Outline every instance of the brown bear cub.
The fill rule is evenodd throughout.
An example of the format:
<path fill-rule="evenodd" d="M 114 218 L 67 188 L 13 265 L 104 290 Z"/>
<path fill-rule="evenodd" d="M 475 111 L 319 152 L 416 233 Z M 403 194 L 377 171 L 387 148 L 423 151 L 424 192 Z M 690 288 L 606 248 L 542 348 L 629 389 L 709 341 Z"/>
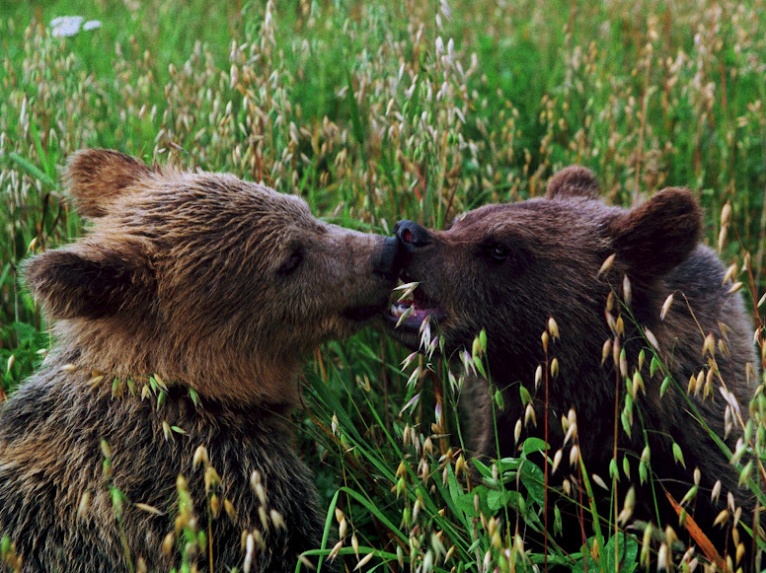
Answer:
<path fill-rule="evenodd" d="M 578 501 L 579 466 L 568 463 L 572 446 L 576 443 L 588 474 L 598 474 L 609 488 L 615 470 L 619 477 L 617 510 L 621 512 L 626 492 L 633 486 L 636 502 L 633 517 L 683 531 L 665 492 L 680 503 L 696 482 L 699 492 L 683 506 L 720 551 L 737 561 L 739 543 L 749 544 L 749 534 L 731 530 L 732 519 L 713 526 L 730 493 L 745 525 L 752 526 L 755 502 L 747 488 L 738 487 L 738 476 L 717 441 L 733 452 L 757 382 L 752 330 L 740 294 L 733 294 L 723 266 L 712 250 L 700 244 L 701 211 L 692 193 L 682 188 L 667 188 L 632 210 L 606 206 L 598 200 L 598 185 L 589 170 L 572 166 L 553 176 L 545 197 L 513 204 L 489 205 L 459 216 L 446 231 L 430 231 L 408 220 L 398 223 L 397 234 L 407 250 L 402 279 L 420 282 L 411 299 L 394 305 L 388 318 L 394 335 L 415 349 L 419 343 L 419 331 L 426 320 L 433 324 L 447 354 L 472 346 L 473 339 L 485 328 L 488 342 L 486 356 L 493 387 L 501 391 L 503 405 L 493 414 L 489 383 L 475 375 L 467 375 L 460 404 L 469 419 L 467 447 L 480 457 L 514 456 L 525 435 L 548 439 L 551 461 L 557 451 L 567 448 L 555 474 L 549 466 L 550 486 L 567 489 Z M 565 524 L 563 536 L 550 540 L 576 549 L 582 541 L 579 524 Z M 599 515 L 607 521 L 615 516 L 607 492 L 599 502 Z M 563 514 L 580 512 L 552 495 Z M 531 395 L 536 424 L 522 397 Z M 641 479 L 650 471 L 654 480 Z M 738 554 L 743 563 L 751 556 Z"/>
<path fill-rule="evenodd" d="M 303 551 L 320 546 L 323 520 L 311 474 L 292 449 L 291 410 L 299 400 L 299 377 L 306 356 L 324 340 L 349 335 L 385 309 L 395 277 L 396 240 L 354 232 L 315 220 L 304 201 L 228 175 L 149 168 L 137 160 L 113 151 L 90 150 L 77 153 L 68 165 L 68 184 L 79 211 L 90 223 L 86 237 L 71 245 L 44 253 L 30 260 L 25 269 L 28 286 L 54 324 L 55 343 L 42 367 L 0 409 L 0 534 L 16 545 L 0 571 L 20 567 L 24 572 L 167 571 L 185 561 L 202 570 L 293 571 Z"/>

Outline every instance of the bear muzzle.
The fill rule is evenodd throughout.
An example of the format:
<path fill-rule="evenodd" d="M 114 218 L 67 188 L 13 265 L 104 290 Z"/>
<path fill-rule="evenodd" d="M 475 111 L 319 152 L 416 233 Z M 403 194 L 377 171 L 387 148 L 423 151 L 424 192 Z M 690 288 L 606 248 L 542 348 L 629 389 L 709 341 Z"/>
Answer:
<path fill-rule="evenodd" d="M 379 257 L 374 261 L 373 272 L 381 277 L 385 280 L 393 282 L 398 278 L 404 259 L 404 254 L 401 241 L 395 236 L 387 237 L 383 240 L 383 245 Z"/>
<path fill-rule="evenodd" d="M 414 289 L 407 297 L 393 302 L 386 316 L 386 323 L 391 329 L 393 335 L 406 345 L 413 348 L 419 348 L 425 325 L 435 325 L 446 318 L 446 314 L 436 301 L 431 299 L 421 284 Z M 412 221 L 402 220 L 395 225 L 394 231 L 400 245 L 400 279 L 406 283 L 421 281 L 421 277 L 412 277 L 409 267 L 414 257 L 434 244 L 434 240 L 431 234 L 427 229 Z"/>

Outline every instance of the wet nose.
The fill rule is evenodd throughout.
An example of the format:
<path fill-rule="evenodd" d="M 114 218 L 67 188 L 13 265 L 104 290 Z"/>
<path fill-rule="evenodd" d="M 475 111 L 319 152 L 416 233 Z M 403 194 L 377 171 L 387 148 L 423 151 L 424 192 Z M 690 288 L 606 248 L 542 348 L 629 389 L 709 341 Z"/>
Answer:
<path fill-rule="evenodd" d="M 380 256 L 376 262 L 374 271 L 384 278 L 391 280 L 395 280 L 399 273 L 402 261 L 402 247 L 399 239 L 395 236 L 391 237 L 385 237 Z"/>
<path fill-rule="evenodd" d="M 399 240 L 408 252 L 412 252 L 416 249 L 430 244 L 431 240 L 428 230 L 412 221 L 406 220 L 401 220 L 395 226 L 394 231 Z"/>

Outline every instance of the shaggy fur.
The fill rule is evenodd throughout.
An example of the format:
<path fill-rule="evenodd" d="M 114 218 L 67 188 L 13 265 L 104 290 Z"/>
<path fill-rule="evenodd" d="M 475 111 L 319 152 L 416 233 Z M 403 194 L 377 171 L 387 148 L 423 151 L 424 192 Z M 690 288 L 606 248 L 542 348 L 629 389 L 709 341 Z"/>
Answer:
<path fill-rule="evenodd" d="M 0 533 L 14 541 L 26 571 L 127 571 L 129 562 L 164 572 L 179 562 L 177 548 L 166 554 L 161 546 L 178 513 L 177 477 L 183 474 L 193 499 L 196 528 L 210 536 L 211 554 L 197 556 L 202 570 L 212 561 L 217 572 L 244 565 L 243 535 L 251 532 L 256 540 L 253 571 L 292 571 L 301 552 L 320 545 L 322 519 L 310 473 L 292 450 L 291 409 L 298 403 L 300 370 L 307 355 L 325 339 L 347 336 L 384 307 L 393 282 L 393 255 L 382 237 L 349 231 L 315 220 L 303 200 L 225 175 L 149 169 L 137 160 L 112 151 L 90 150 L 75 154 L 67 171 L 70 192 L 81 212 L 90 222 L 88 235 L 77 243 L 33 257 L 26 267 L 27 284 L 54 324 L 56 344 L 42 367 L 0 408 Z M 203 445 L 222 483 L 210 485 L 211 471 L 191 464 L 198 447 Z M 110 487 L 121 491 L 126 501 L 116 511 Z M 105 473 L 102 441 L 107 443 L 112 466 Z M 257 470 L 263 489 L 258 496 L 250 481 Z M 158 376 L 160 388 L 147 386 L 151 376 Z"/>

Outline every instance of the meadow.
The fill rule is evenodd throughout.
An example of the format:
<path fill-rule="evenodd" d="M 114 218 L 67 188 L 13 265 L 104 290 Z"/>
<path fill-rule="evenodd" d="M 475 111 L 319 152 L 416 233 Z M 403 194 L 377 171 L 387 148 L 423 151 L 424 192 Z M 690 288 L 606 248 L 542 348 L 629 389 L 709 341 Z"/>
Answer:
<path fill-rule="evenodd" d="M 245 1 L 32 0 L 0 3 L 0 399 L 13 391 L 42 359 L 51 342 L 43 319 L 20 281 L 20 264 L 30 255 L 65 243 L 82 232 L 81 222 L 63 195 L 59 174 L 69 154 L 83 147 L 113 147 L 147 161 L 229 173 L 304 197 L 321 219 L 359 230 L 390 234 L 399 218 L 439 229 L 463 211 L 491 202 L 517 201 L 542 195 L 548 178 L 559 168 L 576 162 L 596 172 L 608 203 L 628 206 L 670 185 L 693 188 L 705 212 L 705 241 L 719 252 L 751 310 L 762 369 L 766 364 L 766 34 L 766 1 L 696 0 L 686 2 L 497 0 L 382 3 L 349 0 Z M 327 509 L 326 546 L 317 550 L 354 571 L 526 571 L 557 563 L 576 571 L 634 571 L 656 566 L 659 555 L 675 559 L 675 570 L 703 570 L 707 561 L 698 553 L 657 549 L 674 541 L 623 531 L 613 521 L 579 553 L 567 555 L 525 544 L 525 530 L 538 527 L 543 495 L 536 473 L 512 458 L 477 470 L 483 479 L 479 488 L 459 447 L 460 425 L 455 409 L 459 369 L 440 358 L 408 357 L 409 352 L 374 329 L 367 329 L 347 342 L 326 344 L 305 368 L 304 410 L 296 414 L 300 451 L 314 471 Z M 762 376 L 745 433 L 751 463 L 731 466 L 766 504 L 766 378 Z M 51 22 L 59 16 L 79 16 L 100 26 L 63 36 Z M 507 496 L 502 484 L 520 477 L 527 487 L 522 497 Z M 519 454 L 524 461 L 540 446 L 530 442 Z M 179 558 L 179 571 L 193 569 Z"/>

